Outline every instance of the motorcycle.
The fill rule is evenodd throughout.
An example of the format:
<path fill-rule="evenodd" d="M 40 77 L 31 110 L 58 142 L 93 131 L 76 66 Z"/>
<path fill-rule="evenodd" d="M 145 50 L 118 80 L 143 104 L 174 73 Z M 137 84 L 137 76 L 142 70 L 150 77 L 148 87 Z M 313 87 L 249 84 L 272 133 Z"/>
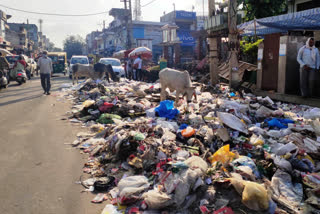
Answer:
<path fill-rule="evenodd" d="M 7 77 L 7 75 L 5 71 L 0 70 L 0 89 L 3 88 L 7 88 L 9 83 Z"/>
<path fill-rule="evenodd" d="M 17 81 L 20 86 L 22 83 L 26 83 L 27 77 L 26 72 L 23 70 L 19 70 L 17 73 L 16 77 L 16 81 Z"/>

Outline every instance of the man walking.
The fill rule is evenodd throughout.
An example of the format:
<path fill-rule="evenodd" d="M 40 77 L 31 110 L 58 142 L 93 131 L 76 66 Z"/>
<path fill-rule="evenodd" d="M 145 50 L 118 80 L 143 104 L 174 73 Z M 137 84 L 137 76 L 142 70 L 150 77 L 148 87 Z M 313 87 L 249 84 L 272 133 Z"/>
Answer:
<path fill-rule="evenodd" d="M 39 58 L 38 63 L 38 67 L 40 68 L 40 72 L 41 84 L 44 91 L 44 94 L 50 95 L 50 91 L 51 85 L 50 81 L 51 73 L 53 70 L 52 64 L 52 60 L 47 56 L 47 51 L 43 51 L 43 53 L 42 57 Z"/>
<path fill-rule="evenodd" d="M 136 80 L 141 81 L 142 79 L 142 60 L 140 54 L 136 60 L 135 58 L 134 65 L 134 69 L 136 70 L 136 74 L 135 77 L 136 75 Z"/>
<path fill-rule="evenodd" d="M 306 98 L 313 95 L 316 79 L 316 72 L 318 71 L 320 63 L 320 58 L 318 49 L 314 46 L 314 42 L 315 43 L 313 38 L 309 38 L 306 43 L 306 45 L 301 48 L 298 53 L 297 60 L 299 62 L 300 66 L 300 88 L 302 97 Z"/>

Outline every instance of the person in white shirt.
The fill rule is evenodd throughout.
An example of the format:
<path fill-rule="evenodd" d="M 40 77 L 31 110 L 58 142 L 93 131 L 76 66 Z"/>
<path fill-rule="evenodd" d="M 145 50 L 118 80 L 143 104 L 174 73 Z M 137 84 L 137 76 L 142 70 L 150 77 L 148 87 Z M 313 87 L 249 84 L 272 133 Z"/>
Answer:
<path fill-rule="evenodd" d="M 134 77 L 135 75 L 134 79 L 140 81 L 142 80 L 142 60 L 140 54 L 136 60 L 135 58 L 134 65 L 134 70 L 135 68 Z"/>
<path fill-rule="evenodd" d="M 50 79 L 52 70 L 53 72 L 52 60 L 48 57 L 47 56 L 47 51 L 43 51 L 43 53 L 42 57 L 39 58 L 38 62 L 38 66 L 40 70 L 40 72 L 41 84 L 44 91 L 44 94 L 50 95 L 50 90 L 51 86 Z"/>
<path fill-rule="evenodd" d="M 316 71 L 318 71 L 320 64 L 320 57 L 318 49 L 314 46 L 314 42 L 315 43 L 313 38 L 309 38 L 306 43 L 306 45 L 301 48 L 298 53 L 297 60 L 299 62 L 300 66 L 300 85 L 301 93 L 302 97 L 308 97 L 313 95 L 316 79 Z"/>

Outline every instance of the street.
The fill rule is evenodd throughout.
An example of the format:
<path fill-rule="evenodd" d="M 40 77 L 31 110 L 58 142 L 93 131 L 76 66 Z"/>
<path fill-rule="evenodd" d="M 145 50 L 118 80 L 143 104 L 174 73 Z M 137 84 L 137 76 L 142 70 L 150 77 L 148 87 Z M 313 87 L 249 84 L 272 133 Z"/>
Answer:
<path fill-rule="evenodd" d="M 63 116 L 70 108 L 68 103 L 59 102 L 55 96 L 55 92 L 62 83 L 71 82 L 65 77 L 56 77 L 52 79 L 52 96 L 44 96 L 41 87 L 39 77 L 36 77 L 19 87 L 15 82 L 11 83 L 9 88 L 0 91 L 0 119 L 1 117 L 0 130 L 1 135 L 0 140 L 1 147 L 0 156 L 1 167 L 0 170 L 0 180 L 1 184 L 0 189 L 0 213 L 11 214 L 36 214 L 51 213 L 68 214 L 72 213 L 83 214 L 97 213 L 103 208 L 98 205 L 94 205 L 90 201 L 95 196 L 90 193 L 80 193 L 83 187 L 76 183 L 82 173 L 82 166 L 86 157 L 80 154 L 78 150 L 72 148 L 67 144 L 73 142 L 77 133 L 81 130 L 79 126 L 72 126 L 69 122 L 61 120 Z"/>

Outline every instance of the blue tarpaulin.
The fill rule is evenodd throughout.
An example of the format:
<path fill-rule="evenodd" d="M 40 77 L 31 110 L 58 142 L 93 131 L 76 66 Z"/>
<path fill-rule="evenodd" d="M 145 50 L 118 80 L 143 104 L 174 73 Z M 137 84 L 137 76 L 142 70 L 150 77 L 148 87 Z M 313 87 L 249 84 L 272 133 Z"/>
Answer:
<path fill-rule="evenodd" d="M 320 8 L 313 9 L 307 10 L 304 11 L 277 16 L 269 17 L 256 20 L 256 29 L 254 20 L 238 25 L 238 29 L 240 30 L 242 35 L 246 35 L 250 36 L 255 35 L 255 28 L 257 35 L 265 35 L 275 33 L 286 33 L 291 30 L 291 31 L 298 30 L 320 30 Z"/>

